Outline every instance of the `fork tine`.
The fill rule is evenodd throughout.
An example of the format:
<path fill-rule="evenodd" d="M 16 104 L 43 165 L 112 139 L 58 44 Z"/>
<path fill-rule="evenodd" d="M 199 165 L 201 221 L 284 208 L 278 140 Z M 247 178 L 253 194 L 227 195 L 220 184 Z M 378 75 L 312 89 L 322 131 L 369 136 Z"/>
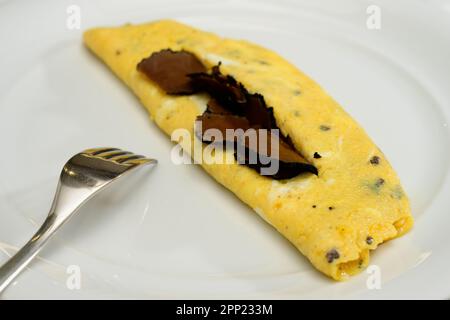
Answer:
<path fill-rule="evenodd" d="M 145 157 L 141 155 L 138 155 L 132 153 L 125 155 L 116 157 L 114 160 L 115 161 L 119 163 L 124 163 L 130 160 L 140 159 L 145 158 Z"/>
<path fill-rule="evenodd" d="M 130 164 L 137 165 L 149 163 L 157 163 L 157 160 L 153 159 L 145 158 L 146 157 L 142 158 L 128 160 L 122 163 L 123 164 Z"/>
<path fill-rule="evenodd" d="M 111 148 L 106 147 L 102 148 L 95 148 L 86 150 L 81 153 L 91 156 L 98 157 L 106 160 L 110 160 L 120 164 L 129 165 L 136 165 L 148 163 L 152 162 L 156 163 L 156 160 L 147 158 L 141 155 L 138 155 L 128 151 L 124 151 L 120 149 L 116 148 Z"/>
<path fill-rule="evenodd" d="M 128 151 L 124 151 L 119 149 L 113 151 L 103 152 L 100 154 L 99 155 L 101 158 L 113 160 L 117 157 L 127 155 L 132 155 L 132 153 Z"/>
<path fill-rule="evenodd" d="M 117 151 L 121 150 L 117 148 L 108 147 L 104 147 L 102 148 L 96 148 L 84 150 L 85 151 L 81 152 L 89 155 L 96 156 L 106 152 Z"/>

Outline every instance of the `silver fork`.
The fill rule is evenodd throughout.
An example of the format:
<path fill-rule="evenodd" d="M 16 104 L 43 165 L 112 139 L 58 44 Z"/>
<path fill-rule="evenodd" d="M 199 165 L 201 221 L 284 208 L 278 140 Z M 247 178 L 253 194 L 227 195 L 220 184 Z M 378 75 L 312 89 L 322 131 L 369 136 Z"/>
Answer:
<path fill-rule="evenodd" d="M 42 226 L 28 242 L 9 260 L 0 268 L 0 294 L 31 261 L 60 227 L 85 203 L 99 191 L 114 181 L 137 168 L 147 164 L 155 165 L 158 161 L 115 148 L 96 148 L 86 150 L 73 156 L 64 166 L 59 179 L 55 196 L 48 215 Z"/>

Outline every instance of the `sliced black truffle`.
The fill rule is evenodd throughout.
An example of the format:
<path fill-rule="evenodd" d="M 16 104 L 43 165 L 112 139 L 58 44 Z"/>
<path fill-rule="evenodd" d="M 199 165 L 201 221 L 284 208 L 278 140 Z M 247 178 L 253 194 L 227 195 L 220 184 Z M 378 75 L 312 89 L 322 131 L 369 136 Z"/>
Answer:
<path fill-rule="evenodd" d="M 258 159 L 263 160 L 255 164 L 249 163 L 244 163 L 248 166 L 258 171 L 262 168 L 270 166 L 270 163 L 274 161 L 278 161 L 279 165 L 278 171 L 274 174 L 270 176 L 277 180 L 288 179 L 296 176 L 302 173 L 307 172 L 317 175 L 318 173 L 317 168 L 307 162 L 308 161 L 304 158 L 279 137 L 273 137 L 278 139 L 278 155 L 274 154 L 271 144 L 272 138 L 271 134 L 267 133 L 268 138 L 267 143 L 268 148 L 267 152 L 256 151 L 246 146 L 249 153 L 256 152 L 258 153 Z M 266 129 L 258 129 L 261 130 L 268 130 Z M 258 140 L 258 146 L 260 146 L 259 142 Z"/>
<path fill-rule="evenodd" d="M 240 163 L 258 170 L 266 166 L 270 167 L 273 161 L 279 161 L 279 171 L 271 176 L 275 179 L 286 179 L 294 177 L 303 172 L 308 172 L 318 175 L 318 170 L 296 151 L 290 138 L 281 134 L 274 137 L 270 134 L 270 129 L 278 129 L 272 108 L 267 106 L 263 96 L 257 93 L 249 93 L 243 85 L 232 76 L 222 74 L 220 70 L 220 63 L 212 68 L 211 73 L 207 72 L 205 67 L 195 55 L 186 51 L 174 51 L 167 49 L 153 54 L 139 63 L 137 68 L 160 86 L 167 94 L 191 94 L 197 92 L 206 92 L 212 97 L 208 102 L 206 111 L 196 119 L 202 122 L 202 132 L 194 132 L 203 142 L 208 143 L 235 144 L 241 143 L 240 147 L 234 150 L 244 150 L 244 154 L 235 154 Z M 226 136 L 227 129 L 241 129 L 245 131 L 249 129 L 260 130 L 266 130 L 265 135 L 256 134 L 256 138 L 266 137 L 267 141 L 258 141 L 255 147 L 249 143 L 249 138 L 235 136 L 229 141 Z M 273 152 L 271 144 L 272 138 L 278 139 L 278 153 Z M 218 142 L 213 130 L 207 129 L 217 129 L 222 135 L 222 140 Z M 266 146 L 265 150 L 257 150 L 261 146 Z"/>
<path fill-rule="evenodd" d="M 226 108 L 221 105 L 216 99 L 213 98 L 208 101 L 207 106 L 206 113 L 223 114 L 231 114 L 231 112 Z"/>
<path fill-rule="evenodd" d="M 197 127 L 195 133 L 203 142 L 208 143 L 212 142 L 219 143 L 226 142 L 227 139 L 226 129 L 235 129 L 239 128 L 245 130 L 251 129 L 249 123 L 247 119 L 243 117 L 230 114 L 222 114 L 210 113 L 206 112 L 202 115 L 197 117 L 197 121 L 201 121 L 201 132 L 199 132 Z M 215 140 L 216 138 L 210 129 L 219 130 L 222 138 L 220 141 Z M 237 141 L 237 137 L 233 137 L 233 141 L 227 141 L 233 143 Z"/>
<path fill-rule="evenodd" d="M 235 112 L 233 113 L 243 114 L 244 110 L 239 105 L 246 102 L 246 89 L 231 76 L 226 76 L 221 73 L 219 68 L 220 64 L 213 67 L 210 74 L 205 72 L 193 73 L 189 75 L 195 88 L 200 91 L 205 91 L 208 93 L 224 106 Z"/>
<path fill-rule="evenodd" d="M 249 121 L 251 125 L 255 127 L 268 129 L 277 128 L 275 120 L 273 113 L 273 108 L 267 107 L 264 99 L 262 95 L 256 93 L 251 95 L 247 93 L 247 101 L 245 104 L 245 116 Z"/>
<path fill-rule="evenodd" d="M 256 170 L 270 166 L 274 161 L 278 161 L 279 165 L 278 171 L 274 174 L 270 176 L 275 179 L 286 179 L 294 177 L 303 172 L 309 172 L 314 174 L 318 174 L 317 169 L 309 163 L 286 143 L 277 136 L 273 137 L 267 129 L 257 129 L 251 127 L 249 121 L 244 117 L 228 114 L 205 113 L 197 118 L 202 124 L 201 128 L 202 132 L 196 132 L 196 136 L 206 143 L 219 143 L 223 145 L 232 144 L 234 147 L 236 157 L 241 160 L 240 163 L 248 166 Z M 245 130 L 254 129 L 254 144 L 250 144 L 250 139 L 245 136 Z M 209 131 L 209 129 L 215 129 L 221 132 L 222 141 L 216 141 L 217 137 Z M 274 152 L 272 145 L 272 138 L 278 139 L 278 152 Z M 234 134 L 231 136 L 227 136 L 227 129 L 233 129 Z M 262 137 L 268 137 L 266 142 L 258 141 Z M 266 150 L 259 150 L 260 145 L 266 146 Z M 242 135 L 239 135 L 237 129 L 242 129 Z M 243 151 L 243 154 L 238 154 L 239 151 Z M 242 148 L 237 148 L 239 144 Z M 265 134 L 260 133 L 264 130 Z"/>
<path fill-rule="evenodd" d="M 194 85 L 198 90 L 208 92 L 214 99 L 216 104 L 235 114 L 245 116 L 253 127 L 271 129 L 276 127 L 275 119 L 273 113 L 273 109 L 267 106 L 263 96 L 257 93 L 251 95 L 241 83 L 237 82 L 232 76 L 226 76 L 220 73 L 220 64 L 213 67 L 211 74 L 205 73 L 206 72 L 190 74 Z"/>
<path fill-rule="evenodd" d="M 166 49 L 161 51 L 153 53 L 150 57 L 144 59 L 137 65 L 137 69 L 142 72 L 155 82 L 167 93 L 179 95 L 186 94 L 191 94 L 195 92 L 195 89 L 192 84 L 192 80 L 188 74 L 205 72 L 206 68 L 198 58 L 192 53 L 185 51 L 173 51 L 169 49 Z"/>

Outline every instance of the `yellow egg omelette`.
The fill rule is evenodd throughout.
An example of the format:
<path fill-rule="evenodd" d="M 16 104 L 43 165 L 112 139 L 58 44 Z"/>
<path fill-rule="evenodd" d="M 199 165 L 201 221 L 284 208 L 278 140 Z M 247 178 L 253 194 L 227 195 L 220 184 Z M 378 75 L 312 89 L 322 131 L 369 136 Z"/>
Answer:
<path fill-rule="evenodd" d="M 167 135 L 182 127 L 193 134 L 195 119 L 205 111 L 204 94 L 178 96 L 168 95 L 150 79 L 136 69 L 137 64 L 154 53 L 164 49 L 185 50 L 195 54 L 205 66 L 211 67 L 221 62 L 221 73 L 234 76 L 250 92 L 257 92 L 264 96 L 267 105 L 273 107 L 274 116 L 282 134 L 289 136 L 296 149 L 300 150 L 305 159 L 318 169 L 319 174 L 301 174 L 288 180 L 277 180 L 259 174 L 254 170 L 237 162 L 229 164 L 201 164 L 204 169 L 218 182 L 231 191 L 284 236 L 319 270 L 335 280 L 343 280 L 362 271 L 369 264 L 369 253 L 385 241 L 398 237 L 408 231 L 413 225 L 408 199 L 395 172 L 384 155 L 371 140 L 360 126 L 314 81 L 276 53 L 246 41 L 223 38 L 171 20 L 163 20 L 145 24 L 106 28 L 94 28 L 84 32 L 84 41 L 87 47 L 109 66 L 112 70 L 139 98 L 148 111 L 150 116 Z M 320 158 L 313 157 L 315 153 L 320 154 Z"/>

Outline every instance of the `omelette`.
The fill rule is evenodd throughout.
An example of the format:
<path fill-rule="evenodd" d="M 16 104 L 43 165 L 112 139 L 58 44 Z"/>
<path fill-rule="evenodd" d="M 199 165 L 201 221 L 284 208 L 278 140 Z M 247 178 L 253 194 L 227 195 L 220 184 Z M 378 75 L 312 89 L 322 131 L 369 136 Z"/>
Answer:
<path fill-rule="evenodd" d="M 219 183 L 231 191 L 295 246 L 321 272 L 336 280 L 344 280 L 362 271 L 369 264 L 369 252 L 385 241 L 401 236 L 413 226 L 408 199 L 396 174 L 383 153 L 371 140 L 360 126 L 314 81 L 276 53 L 247 41 L 228 39 L 170 20 L 163 20 L 139 25 L 128 24 L 120 27 L 89 29 L 84 34 L 84 43 L 97 56 L 134 92 L 148 111 L 150 117 L 169 136 L 178 129 L 185 129 L 195 141 L 195 122 L 200 118 L 220 124 L 224 114 L 210 112 L 214 105 L 211 99 L 218 89 L 208 90 L 207 85 L 212 83 L 222 85 L 219 89 L 237 89 L 234 97 L 244 94 L 244 101 L 259 98 L 257 109 L 272 118 L 286 143 L 282 146 L 297 153 L 293 167 L 300 169 L 293 173 L 288 170 L 279 178 L 263 175 L 253 168 L 234 161 L 230 163 L 201 163 L 202 167 Z M 175 79 L 161 77 L 180 70 L 165 64 L 173 55 L 188 60 L 188 67 L 196 70 L 198 80 L 203 77 L 203 87 L 193 89 Z M 253 119 L 240 115 L 227 115 L 240 123 L 251 123 Z M 180 143 L 191 154 L 193 145 L 185 141 Z M 258 117 L 259 127 L 264 126 Z M 243 101 L 232 101 L 237 105 Z M 173 86 L 181 85 L 176 91 Z M 178 67 L 187 66 L 180 63 Z"/>

